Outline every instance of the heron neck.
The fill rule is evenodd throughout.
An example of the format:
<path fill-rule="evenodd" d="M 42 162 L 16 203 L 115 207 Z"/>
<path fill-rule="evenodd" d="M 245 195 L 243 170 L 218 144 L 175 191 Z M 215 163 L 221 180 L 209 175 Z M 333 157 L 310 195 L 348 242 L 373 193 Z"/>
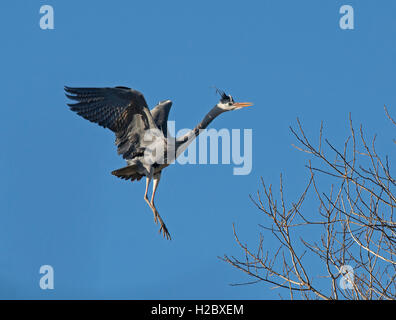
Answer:
<path fill-rule="evenodd" d="M 195 128 L 185 135 L 176 139 L 176 159 L 191 143 L 202 131 L 202 130 L 206 129 L 211 122 L 218 116 L 224 112 L 226 111 L 216 105 L 209 111 L 203 119 Z"/>
<path fill-rule="evenodd" d="M 216 105 L 210 110 L 199 124 L 194 128 L 194 132 L 197 137 L 199 135 L 201 130 L 206 129 L 211 122 L 218 116 L 224 112 L 226 111 Z"/>

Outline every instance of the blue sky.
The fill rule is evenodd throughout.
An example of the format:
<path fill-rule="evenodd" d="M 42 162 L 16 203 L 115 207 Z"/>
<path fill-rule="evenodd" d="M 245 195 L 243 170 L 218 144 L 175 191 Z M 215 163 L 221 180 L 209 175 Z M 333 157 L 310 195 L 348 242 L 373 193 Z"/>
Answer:
<path fill-rule="evenodd" d="M 254 246 L 262 218 L 248 198 L 259 188 L 259 176 L 277 186 L 282 171 L 290 201 L 303 190 L 307 175 L 304 168 L 307 158 L 290 146 L 295 142 L 288 128 L 298 116 L 310 134 L 316 135 L 322 119 L 325 123 L 326 136 L 340 146 L 347 134 L 347 118 L 350 111 L 356 124 L 364 123 L 368 134 L 378 133 L 379 149 L 394 157 L 392 141 L 394 130 L 383 114 L 384 103 L 396 115 L 396 80 L 396 3 L 389 1 L 149 1 L 5 1 L 0 4 L 1 55 L 0 164 L 0 299 L 254 299 L 277 298 L 277 294 L 264 284 L 233 287 L 228 284 L 249 280 L 246 276 L 218 259 L 223 254 L 243 256 L 233 240 L 232 224 L 236 223 L 241 238 Z M 211 124 L 212 128 L 253 129 L 253 170 L 248 176 L 233 176 L 232 165 L 171 165 L 163 174 L 155 202 L 174 239 L 169 242 L 159 236 L 150 211 L 143 199 L 144 183 L 130 183 L 116 178 L 109 173 L 125 164 L 117 154 L 112 133 L 77 116 L 68 109 L 63 91 L 63 86 L 130 86 L 143 92 L 150 107 L 166 98 L 174 102 L 169 119 L 175 120 L 178 128 L 193 127 L 218 100 L 212 85 L 221 88 L 239 100 L 255 102 L 253 108 L 223 114 Z M 39 29 L 39 8 L 45 4 L 53 5 L 55 13 L 55 30 Z M 341 30 L 339 8 L 345 4 L 353 5 L 355 12 L 355 30 Z M 40 290 L 40 265 L 52 265 L 55 271 L 55 290 Z M 307 205 L 307 213 L 316 207 Z"/>

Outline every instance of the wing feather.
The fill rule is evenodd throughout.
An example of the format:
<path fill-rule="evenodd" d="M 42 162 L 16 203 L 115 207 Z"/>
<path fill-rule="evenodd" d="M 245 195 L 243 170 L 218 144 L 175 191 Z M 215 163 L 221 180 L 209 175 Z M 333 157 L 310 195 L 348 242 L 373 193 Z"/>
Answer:
<path fill-rule="evenodd" d="M 82 117 L 101 126 L 112 130 L 116 135 L 116 144 L 118 147 L 118 153 L 123 155 L 124 159 L 130 159 L 144 152 L 144 146 L 142 142 L 143 137 L 146 130 L 151 129 L 158 128 L 148 108 L 143 94 L 138 91 L 126 87 L 102 88 L 81 88 L 65 87 L 66 97 L 77 102 L 76 103 L 68 104 L 71 110 L 75 112 Z"/>
<path fill-rule="evenodd" d="M 168 100 L 165 100 L 160 102 L 150 111 L 152 115 L 153 119 L 157 126 L 163 133 L 166 138 L 168 136 L 167 127 L 167 123 L 170 110 L 172 106 L 172 101 Z"/>

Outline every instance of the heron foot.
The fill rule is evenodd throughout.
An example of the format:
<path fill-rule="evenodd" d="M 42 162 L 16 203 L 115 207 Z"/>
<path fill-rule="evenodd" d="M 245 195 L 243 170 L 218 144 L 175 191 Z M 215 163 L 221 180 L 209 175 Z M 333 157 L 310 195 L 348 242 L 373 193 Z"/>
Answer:
<path fill-rule="evenodd" d="M 171 237 L 167 229 L 166 225 L 165 225 L 162 221 L 161 226 L 159 230 L 159 234 L 160 233 L 162 232 L 164 237 L 168 240 L 171 240 Z"/>
<path fill-rule="evenodd" d="M 155 207 L 156 206 L 153 206 L 153 210 L 155 218 L 155 222 L 158 224 L 159 221 L 160 225 L 159 233 L 162 233 L 165 239 L 166 238 L 167 240 L 171 240 L 171 237 L 165 224 L 159 214 Z"/>

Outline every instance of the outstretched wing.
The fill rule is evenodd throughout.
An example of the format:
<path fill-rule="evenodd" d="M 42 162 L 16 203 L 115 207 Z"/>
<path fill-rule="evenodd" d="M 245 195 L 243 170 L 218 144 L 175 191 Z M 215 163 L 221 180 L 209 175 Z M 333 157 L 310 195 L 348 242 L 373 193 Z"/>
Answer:
<path fill-rule="evenodd" d="M 156 125 L 163 133 L 166 138 L 168 136 L 167 129 L 167 123 L 170 110 L 172 106 L 172 101 L 168 100 L 163 100 L 165 101 L 160 101 L 154 108 L 150 110 L 151 114 Z"/>
<path fill-rule="evenodd" d="M 138 91 L 125 87 L 103 88 L 77 88 L 65 87 L 66 96 L 71 99 L 78 102 L 70 105 L 70 109 L 89 121 L 94 122 L 103 127 L 108 128 L 116 134 L 116 144 L 118 147 L 118 154 L 122 154 L 124 159 L 130 159 L 145 151 L 142 142 L 146 130 L 157 128 L 157 127 L 148 108 L 143 94 Z"/>

